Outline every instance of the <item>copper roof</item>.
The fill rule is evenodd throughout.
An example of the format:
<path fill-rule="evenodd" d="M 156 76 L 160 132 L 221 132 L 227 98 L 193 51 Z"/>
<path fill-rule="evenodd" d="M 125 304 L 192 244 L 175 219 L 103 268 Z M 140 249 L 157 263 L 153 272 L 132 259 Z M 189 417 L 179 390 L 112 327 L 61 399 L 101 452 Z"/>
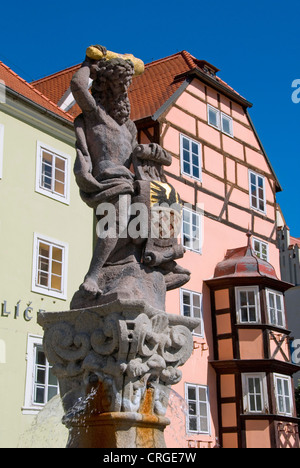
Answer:
<path fill-rule="evenodd" d="M 215 267 L 214 278 L 230 278 L 253 277 L 265 277 L 277 280 L 279 280 L 276 274 L 274 267 L 266 261 L 256 256 L 251 244 L 251 234 L 248 232 L 248 242 L 247 246 L 229 250 L 227 252 L 224 259 Z"/>
<path fill-rule="evenodd" d="M 186 51 L 182 51 L 175 54 L 150 63 L 145 65 L 145 71 L 142 75 L 135 77 L 129 90 L 129 96 L 131 104 L 131 118 L 135 121 L 143 119 L 154 115 L 177 90 L 187 77 L 187 74 L 193 71 L 197 71 L 205 77 L 206 75 L 203 70 L 207 64 L 215 71 L 219 70 L 202 60 L 198 60 Z M 76 65 L 39 80 L 33 82 L 32 85 L 41 92 L 49 97 L 54 102 L 58 103 L 69 87 L 71 79 L 73 75 L 80 65 Z M 219 85 L 238 98 L 244 99 L 216 75 L 213 79 L 208 77 L 213 84 Z M 75 117 L 81 112 L 76 104 L 68 112 Z"/>
<path fill-rule="evenodd" d="M 63 118 L 69 121 L 73 120 L 72 116 L 65 112 L 56 105 L 50 98 L 43 95 L 41 91 L 37 89 L 31 84 L 30 84 L 23 79 L 2 62 L 0 60 L 0 78 L 5 85 L 5 87 L 22 96 L 28 100 L 50 111 L 58 116 Z"/>

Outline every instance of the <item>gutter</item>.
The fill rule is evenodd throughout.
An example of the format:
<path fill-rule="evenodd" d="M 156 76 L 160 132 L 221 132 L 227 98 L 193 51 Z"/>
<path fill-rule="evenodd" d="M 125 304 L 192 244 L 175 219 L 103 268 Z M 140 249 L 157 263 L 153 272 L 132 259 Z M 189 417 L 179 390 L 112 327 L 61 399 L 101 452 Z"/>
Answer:
<path fill-rule="evenodd" d="M 40 105 L 12 89 L 6 86 L 6 91 L 14 98 L 22 101 L 29 105 L 39 112 L 51 118 L 52 119 L 58 120 L 61 124 L 73 130 L 74 129 L 73 122 L 69 121 L 69 120 L 64 118 Z"/>

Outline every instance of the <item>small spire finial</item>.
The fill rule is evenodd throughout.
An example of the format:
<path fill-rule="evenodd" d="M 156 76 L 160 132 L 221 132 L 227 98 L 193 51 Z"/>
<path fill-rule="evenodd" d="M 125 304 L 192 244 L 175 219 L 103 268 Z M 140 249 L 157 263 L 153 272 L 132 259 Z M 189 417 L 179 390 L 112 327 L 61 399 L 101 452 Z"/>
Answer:
<path fill-rule="evenodd" d="M 251 240 L 252 234 L 249 228 L 248 227 L 248 231 L 247 234 L 246 234 L 248 238 L 248 242 L 247 244 L 248 248 L 251 248 Z"/>

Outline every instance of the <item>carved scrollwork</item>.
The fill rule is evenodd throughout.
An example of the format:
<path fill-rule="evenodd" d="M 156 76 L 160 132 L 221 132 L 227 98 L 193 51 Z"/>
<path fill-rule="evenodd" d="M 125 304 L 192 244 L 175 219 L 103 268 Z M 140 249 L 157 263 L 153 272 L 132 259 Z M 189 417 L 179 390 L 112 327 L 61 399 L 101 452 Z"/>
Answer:
<path fill-rule="evenodd" d="M 177 325 L 170 329 L 169 339 L 170 340 L 162 350 L 162 355 L 166 362 L 169 363 L 175 364 L 179 366 L 185 363 L 191 354 L 193 349 L 193 340 L 190 331 L 186 327 L 181 325 Z"/>
<path fill-rule="evenodd" d="M 47 356 L 50 363 L 62 363 L 60 364 L 83 360 L 87 354 L 90 348 L 90 336 L 86 333 L 76 333 L 73 326 L 71 324 L 64 322 L 58 322 L 51 327 L 45 332 L 44 339 L 44 345 Z"/>
<path fill-rule="evenodd" d="M 101 383 L 106 382 L 103 388 L 114 397 L 109 400 L 108 395 L 105 401 L 112 401 L 111 411 L 116 411 L 114 404 L 120 409 L 123 400 L 124 407 L 134 409 L 138 408 L 138 401 L 143 395 L 142 388 L 146 388 L 148 382 L 167 387 L 179 382 L 181 378 L 181 371 L 177 368 L 184 364 L 191 354 L 193 349 L 193 340 L 190 330 L 184 325 L 170 323 L 168 314 L 158 313 L 151 315 L 142 312 L 135 314 L 115 312 L 100 316 L 98 321 L 94 321 L 97 329 L 81 330 L 73 322 L 59 321 L 46 328 L 44 338 L 45 352 L 58 378 L 69 383 L 64 388 L 73 390 L 80 385 L 80 381 L 88 383 L 91 376 L 95 376 Z"/>

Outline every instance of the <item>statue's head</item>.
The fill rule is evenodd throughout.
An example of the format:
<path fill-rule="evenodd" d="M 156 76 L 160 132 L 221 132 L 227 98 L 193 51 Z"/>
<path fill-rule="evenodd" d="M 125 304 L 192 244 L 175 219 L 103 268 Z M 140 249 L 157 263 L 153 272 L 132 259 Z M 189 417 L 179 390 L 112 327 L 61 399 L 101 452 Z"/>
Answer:
<path fill-rule="evenodd" d="M 96 101 L 103 106 L 109 115 L 121 125 L 129 119 L 130 111 L 130 104 L 128 96 L 128 89 L 131 83 L 134 72 L 134 66 L 131 61 L 118 58 L 110 60 L 102 60 L 98 62 L 96 69 L 97 76 L 94 80 L 92 86 L 92 94 Z"/>

